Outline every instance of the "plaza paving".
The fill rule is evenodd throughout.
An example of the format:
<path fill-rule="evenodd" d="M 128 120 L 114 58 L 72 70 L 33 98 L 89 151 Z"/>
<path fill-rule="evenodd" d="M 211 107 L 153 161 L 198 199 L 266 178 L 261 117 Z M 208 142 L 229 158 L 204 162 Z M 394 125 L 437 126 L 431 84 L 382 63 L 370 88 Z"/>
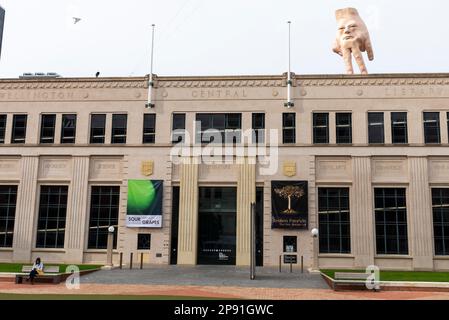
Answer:
<path fill-rule="evenodd" d="M 230 266 L 196 266 L 192 267 L 170 266 L 162 267 L 146 267 L 142 270 L 117 269 L 110 271 L 100 271 L 82 277 L 82 283 L 99 284 L 135 284 L 158 285 L 211 286 L 225 286 L 230 287 L 235 286 L 265 288 L 292 288 L 325 289 L 328 287 L 319 274 L 310 274 L 305 270 L 303 274 L 298 270 L 294 270 L 294 273 L 290 273 L 288 268 L 284 267 L 283 272 L 279 273 L 278 269 L 266 268 L 257 268 L 256 275 L 256 280 L 249 280 L 249 268 L 242 268 Z"/>
<path fill-rule="evenodd" d="M 225 267 L 208 267 L 204 266 L 192 267 L 165 266 L 163 267 L 148 267 L 143 270 L 125 270 L 100 271 L 82 277 L 80 288 L 76 290 L 69 290 L 64 283 L 57 285 L 33 285 L 27 284 L 17 285 L 12 282 L 0 282 L 0 293 L 12 294 L 53 295 L 90 295 L 155 296 L 242 299 L 322 300 L 392 299 L 434 299 L 449 300 L 449 292 L 426 292 L 384 291 L 379 293 L 358 291 L 350 292 L 335 292 L 329 289 L 319 275 L 298 272 L 291 274 L 285 270 L 280 275 L 276 269 L 268 269 L 258 270 L 258 280 L 253 281 L 249 280 L 249 273 L 247 268 Z"/>

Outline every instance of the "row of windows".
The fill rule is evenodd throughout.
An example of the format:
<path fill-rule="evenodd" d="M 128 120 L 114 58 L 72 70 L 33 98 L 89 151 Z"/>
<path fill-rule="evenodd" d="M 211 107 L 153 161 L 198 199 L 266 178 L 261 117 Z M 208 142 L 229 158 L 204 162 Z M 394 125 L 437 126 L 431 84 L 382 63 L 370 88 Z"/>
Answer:
<path fill-rule="evenodd" d="M 38 217 L 36 237 L 36 248 L 64 248 L 67 214 L 68 186 L 41 186 L 40 193 Z M 114 248 L 116 247 L 117 239 L 117 231 L 119 211 L 120 187 L 116 186 L 93 186 L 91 190 L 91 200 L 89 224 L 88 239 L 88 249 L 107 249 L 108 228 L 115 225 L 116 229 L 114 235 Z M 0 247 L 12 247 L 13 243 L 14 224 L 17 200 L 17 186 L 0 186 Z"/>
<path fill-rule="evenodd" d="M 106 133 L 106 114 L 92 114 L 90 122 L 90 137 L 89 142 L 92 144 L 104 144 Z M 76 141 L 77 114 L 62 114 L 60 144 L 74 144 Z M 43 114 L 41 117 L 41 123 L 39 140 L 40 144 L 55 144 L 56 120 L 56 114 Z M 111 144 L 122 144 L 126 143 L 127 133 L 127 114 L 112 114 Z M 11 144 L 21 144 L 25 143 L 27 130 L 27 115 L 21 114 L 19 115 L 13 115 L 13 121 L 11 139 Z M 143 136 L 142 140 L 144 144 L 155 142 L 155 129 L 156 119 L 154 114 L 144 114 Z M 5 143 L 5 135 L 6 131 L 7 115 L 0 115 L 0 143 Z"/>
<path fill-rule="evenodd" d="M 399 254 L 407 255 L 409 250 L 408 246 L 406 192 L 405 188 L 376 188 L 374 191 L 376 244 L 377 254 Z M 319 244 L 320 253 L 337 253 L 342 254 L 351 252 L 349 188 L 318 188 Z M 65 239 L 68 191 L 68 186 L 41 186 L 40 193 L 36 244 L 36 248 L 63 248 Z M 88 239 L 88 249 L 106 249 L 109 225 L 117 227 L 119 214 L 120 186 L 93 186 L 91 190 L 91 197 Z M 432 188 L 432 201 L 435 255 L 449 255 L 449 189 L 439 188 Z M 17 186 L 0 186 L 0 247 L 12 247 L 14 230 L 14 224 L 17 200 Z M 117 242 L 117 231 L 114 235 L 114 248 Z"/>
<path fill-rule="evenodd" d="M 241 143 L 242 115 L 237 113 L 221 114 L 214 114 L 198 113 L 195 118 L 198 123 L 196 134 L 196 143 L 226 142 L 231 143 Z M 426 144 L 441 144 L 440 112 L 423 112 L 424 139 Z M 396 144 L 408 144 L 408 120 L 406 112 L 391 112 L 391 143 Z M 368 143 L 373 144 L 385 144 L 385 124 L 383 112 L 368 112 Z M 352 113 L 335 113 L 336 144 L 352 144 Z M 329 113 L 313 113 L 313 144 L 329 144 L 330 140 L 329 127 Z M 125 144 L 127 139 L 127 132 L 128 118 L 126 114 L 112 114 L 111 144 Z M 92 114 L 90 122 L 90 136 L 89 143 L 94 144 L 104 144 L 106 135 L 106 114 Z M 76 132 L 77 116 L 73 114 L 62 114 L 60 144 L 72 144 L 76 142 Z M 55 144 L 56 114 L 43 114 L 41 117 L 40 144 Z M 282 140 L 284 144 L 296 144 L 296 113 L 284 113 L 282 117 Z M 25 143 L 27 123 L 27 115 L 13 115 L 11 142 L 15 144 Z M 172 143 L 185 141 L 186 119 L 186 114 L 173 114 L 172 123 Z M 253 143 L 265 143 L 265 113 L 253 113 L 252 117 Z M 151 144 L 155 143 L 156 125 L 156 114 L 144 114 L 142 143 Z M 5 143 L 7 115 L 0 115 L 0 143 Z M 215 141 L 218 134 L 222 141 Z M 211 128 L 215 130 L 215 134 L 210 132 Z"/>
<path fill-rule="evenodd" d="M 376 188 L 374 192 L 375 236 L 377 254 L 400 255 L 408 255 L 409 251 L 407 221 L 406 188 Z M 318 210 L 319 218 L 319 247 L 320 253 L 350 254 L 351 250 L 349 188 L 319 188 L 318 192 L 319 200 Z M 432 202 L 434 237 L 435 255 L 449 255 L 449 189 L 436 188 L 432 190 Z"/>

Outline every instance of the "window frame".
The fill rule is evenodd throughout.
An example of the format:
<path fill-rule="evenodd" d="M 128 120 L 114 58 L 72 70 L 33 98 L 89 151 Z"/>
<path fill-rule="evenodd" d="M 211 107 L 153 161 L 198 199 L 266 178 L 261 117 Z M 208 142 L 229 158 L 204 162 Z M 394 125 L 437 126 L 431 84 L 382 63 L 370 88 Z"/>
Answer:
<path fill-rule="evenodd" d="M 330 137 L 329 128 L 329 121 L 330 117 L 328 112 L 313 112 L 312 117 L 313 142 L 313 144 L 320 144 L 324 145 L 329 144 Z M 320 125 L 317 124 L 319 116 L 323 116 L 326 123 L 325 125 L 320 124 Z M 324 137 L 321 135 L 323 129 L 324 129 L 325 136 Z M 321 132 L 319 135 L 317 132 Z M 321 121 L 324 119 L 319 119 Z"/>
<path fill-rule="evenodd" d="M 86 241 L 86 250 L 107 250 L 107 240 L 108 228 L 111 226 L 115 226 L 113 246 L 115 250 L 117 247 L 117 243 L 119 223 L 120 213 L 120 209 L 121 185 L 96 184 L 89 186 L 89 216 L 87 224 Z M 117 201 L 116 205 L 111 206 L 112 199 L 109 200 L 109 207 L 101 204 L 101 195 L 108 195 L 112 197 L 116 197 Z M 107 219 L 99 217 L 102 209 L 104 209 L 108 207 L 108 226 L 104 226 L 100 225 L 102 219 L 105 220 Z M 104 189 L 110 189 L 107 194 L 102 193 L 94 194 L 95 189 L 103 190 Z M 90 242 L 92 235 L 95 235 L 95 246 L 92 246 Z M 93 200 L 97 194 L 99 200 L 95 208 Z M 99 237 L 104 236 L 103 242 L 99 245 Z M 112 210 L 116 210 L 116 216 L 112 217 Z M 94 209 L 96 209 L 96 214 L 94 217 Z M 95 222 L 95 225 L 91 224 Z"/>
<path fill-rule="evenodd" d="M 296 144 L 297 139 L 296 134 L 297 119 L 296 118 L 296 112 L 287 112 L 289 113 L 284 112 L 283 114 L 282 112 L 282 143 L 285 144 Z M 293 133 L 292 137 L 293 137 L 292 141 L 286 141 L 286 132 L 291 132 Z M 290 120 L 286 118 L 293 115 L 293 125 L 289 126 L 291 125 L 285 124 Z"/>
<path fill-rule="evenodd" d="M 409 143 L 408 136 L 408 113 L 404 111 L 402 111 L 397 112 L 391 112 L 390 118 L 391 122 L 391 139 L 392 144 L 399 144 L 405 145 Z M 401 142 L 395 141 L 395 136 L 396 138 L 395 132 L 395 128 L 399 128 L 400 129 L 405 130 L 405 140 Z M 396 114 L 396 116 L 401 115 L 405 115 L 405 121 L 402 121 L 402 123 L 398 122 L 404 126 L 401 127 L 399 126 L 395 127 L 395 121 L 398 121 L 394 119 L 393 119 Z"/>
<path fill-rule="evenodd" d="M 443 211 L 443 207 L 447 209 L 448 213 L 446 213 L 449 218 L 449 207 L 446 207 L 449 203 L 443 203 L 443 199 L 444 195 L 442 195 L 444 189 L 449 194 L 449 188 L 439 187 L 431 187 L 432 205 L 432 219 L 434 252 L 435 256 L 440 256 L 445 257 L 449 256 L 449 232 L 446 236 L 445 230 L 449 230 L 449 219 L 445 219 L 443 218 L 444 212 L 438 212 L 436 209 Z M 434 201 L 436 197 L 435 192 L 440 191 L 439 203 L 437 205 Z M 441 246 L 437 243 L 440 239 L 442 246 L 442 252 L 437 249 Z M 442 232 L 442 237 L 436 235 L 439 234 L 438 229 Z M 437 219 L 438 214 L 440 214 L 441 219 Z"/>
<path fill-rule="evenodd" d="M 218 142 L 205 140 L 203 136 L 207 130 L 214 130 L 218 131 L 221 135 L 221 144 L 240 144 L 242 139 L 242 128 L 243 118 L 242 113 L 233 112 L 231 113 L 202 113 L 200 112 L 195 114 L 196 127 L 195 130 L 195 140 L 197 144 L 219 144 Z M 235 116 L 238 121 L 238 125 L 234 126 L 229 124 L 231 116 Z M 208 117 L 208 121 L 209 125 L 204 128 L 203 123 L 200 118 L 203 117 Z M 216 122 L 220 122 L 223 124 L 221 127 L 216 125 Z M 228 133 L 231 133 L 232 141 L 229 141 Z M 199 130 L 198 122 L 201 122 L 201 130 Z M 221 120 L 220 117 L 224 117 Z"/>
<path fill-rule="evenodd" d="M 172 126 L 171 141 L 173 144 L 180 143 L 185 143 L 186 129 L 186 113 L 173 113 L 172 116 Z M 177 116 L 178 117 L 183 118 L 182 121 L 182 125 L 178 128 L 177 124 L 176 126 L 175 124 Z M 183 133 L 175 133 L 175 131 L 180 131 L 183 130 Z"/>
<path fill-rule="evenodd" d="M 441 144 L 441 115 L 439 111 L 424 111 L 423 114 L 423 119 L 424 139 L 424 143 L 427 144 L 432 145 L 436 145 Z M 429 130 L 434 129 L 436 128 L 437 132 L 437 142 L 431 142 L 427 139 L 429 139 L 429 135 L 426 134 L 428 129 Z M 437 118 L 439 119 L 431 120 L 426 120 L 426 115 L 433 115 L 431 114 L 439 116 Z M 434 128 L 426 126 L 426 123 L 432 123 L 430 122 L 434 122 L 438 124 Z"/>
<path fill-rule="evenodd" d="M 111 137 L 111 144 L 126 144 L 127 142 L 128 114 L 124 113 L 115 113 L 117 114 L 112 114 Z M 115 123 L 116 122 L 120 122 L 119 124 Z M 118 118 L 120 117 L 121 119 Z M 116 132 L 118 131 L 119 133 Z"/>
<path fill-rule="evenodd" d="M 6 131 L 8 115 L 6 114 L 0 114 L 0 144 L 5 144 L 6 142 Z"/>
<path fill-rule="evenodd" d="M 317 188 L 317 197 L 318 201 L 317 206 L 318 223 L 320 232 L 319 237 L 319 243 L 318 248 L 319 254 L 335 254 L 344 255 L 351 254 L 352 250 L 351 219 L 351 205 L 350 201 L 351 193 L 350 187 L 346 186 L 332 187 L 321 186 Z M 331 231 L 332 227 L 338 227 L 338 234 L 333 235 L 339 239 L 338 250 L 332 248 L 331 243 L 332 235 Z M 338 207 L 332 208 L 329 201 L 332 199 L 332 193 L 329 191 L 337 192 Z M 326 191 L 326 210 L 320 207 L 322 199 L 321 194 L 322 191 Z M 345 198 L 347 199 L 347 209 L 342 202 Z M 330 219 L 331 213 L 338 220 L 334 221 Z M 321 219 L 326 215 L 327 221 Z M 323 241 L 326 241 L 326 247 L 324 247 Z M 345 214 L 348 217 L 344 217 Z M 346 228 L 346 234 L 344 231 Z"/>
<path fill-rule="evenodd" d="M 106 136 L 106 129 L 107 115 L 105 114 L 96 113 L 90 115 L 90 126 L 89 143 L 92 144 L 105 144 Z M 103 119 L 102 122 L 103 126 L 101 127 L 95 127 L 93 126 L 94 122 L 94 117 L 100 117 Z M 102 135 L 94 135 L 94 130 L 102 130 Z M 98 139 L 98 142 L 93 140 Z"/>
<path fill-rule="evenodd" d="M 13 248 L 14 234 L 15 220 L 17 212 L 18 196 L 18 185 L 6 185 L 1 184 L 0 187 L 0 194 L 4 195 L 8 194 L 8 198 L 7 202 L 0 202 L 0 214 L 3 210 L 7 211 L 5 215 L 0 215 L 0 232 L 5 234 L 3 241 L 0 241 L 0 248 Z M 5 189 L 9 189 L 7 193 L 2 191 L 2 189 Z M 15 202 L 11 200 L 11 197 L 15 198 Z M 10 236 L 10 238 L 7 237 Z"/>
<path fill-rule="evenodd" d="M 67 217 L 69 202 L 69 185 L 57 185 L 41 184 L 39 188 L 39 196 L 37 220 L 35 242 L 35 249 L 63 249 L 65 245 L 65 239 L 67 227 Z M 57 208 L 56 224 L 57 224 L 55 237 L 55 241 L 53 245 L 48 245 L 49 235 L 53 233 L 49 231 L 48 223 L 53 221 L 53 218 L 49 217 L 49 210 Z M 50 204 L 50 197 L 53 197 L 58 195 L 58 207 L 53 203 Z M 52 192 L 44 193 L 43 191 L 46 187 L 49 191 L 53 188 L 59 188 L 59 193 L 50 193 Z M 61 206 L 61 196 L 65 196 L 66 200 L 65 205 Z M 44 194 L 48 196 L 48 200 L 46 204 L 42 203 Z M 40 223 L 45 220 L 45 227 L 40 232 Z M 40 243 L 40 234 L 44 234 L 43 244 Z M 46 219 L 42 215 L 42 210 L 45 209 L 47 214 Z M 62 220 L 63 225 L 61 229 L 59 224 Z M 62 233 L 62 240 L 58 237 Z M 65 189 L 65 193 L 60 191 Z"/>
<path fill-rule="evenodd" d="M 338 144 L 342 144 L 349 145 L 353 143 L 353 132 L 352 123 L 353 125 L 352 117 L 352 113 L 350 112 L 338 112 L 335 114 L 336 130 L 336 143 Z M 340 141 L 345 137 L 343 136 L 339 134 L 339 128 L 349 128 L 349 134 L 350 135 L 345 138 L 349 139 L 344 141 Z M 349 124 L 340 124 L 338 123 L 339 117 L 344 116 L 342 115 L 349 116 Z"/>
<path fill-rule="evenodd" d="M 77 123 L 77 114 L 62 114 L 61 121 L 61 132 L 60 143 L 63 144 L 74 144 L 76 143 Z M 73 137 L 67 137 L 65 131 L 66 130 L 71 130 L 72 128 L 64 127 L 64 121 L 66 117 L 74 117 L 73 121 Z"/>
<path fill-rule="evenodd" d="M 143 119 L 143 130 L 142 143 L 145 144 L 155 144 L 156 132 L 156 114 L 152 113 L 145 113 Z M 147 119 L 148 118 L 153 122 L 153 126 L 151 127 L 146 127 Z"/>
<path fill-rule="evenodd" d="M 409 256 L 410 252 L 410 242 L 408 202 L 408 191 L 406 187 L 399 186 L 397 187 L 380 187 L 373 187 L 373 201 L 374 223 L 374 234 L 376 253 L 377 256 Z M 386 207 L 385 203 L 387 198 L 385 195 L 385 190 L 395 190 L 396 197 L 399 189 L 404 192 L 404 198 L 405 212 L 403 212 L 406 221 L 398 222 L 398 211 L 402 208 L 397 206 L 398 202 L 396 198 L 395 202 L 396 206 L 394 207 Z M 395 228 L 397 233 L 390 240 L 388 237 L 387 227 L 392 225 L 387 223 L 387 214 L 392 214 L 394 210 L 396 221 Z M 384 204 L 383 208 L 376 208 L 376 190 L 384 190 L 383 204 Z M 387 249 L 388 244 L 388 240 L 396 242 L 397 247 L 396 251 Z M 405 237 L 402 244 L 405 248 L 405 250 L 401 251 L 401 235 L 399 232 L 399 227 L 402 227 L 405 232 L 402 237 Z M 378 212 L 383 212 L 383 224 L 378 219 Z M 382 234 L 378 235 L 378 225 L 384 229 Z M 380 238 L 384 238 L 383 243 L 383 248 L 380 248 L 379 244 Z"/>
<path fill-rule="evenodd" d="M 26 142 L 27 129 L 28 119 L 28 115 L 26 114 L 14 114 L 13 117 L 11 137 L 11 144 L 25 144 Z M 23 127 L 17 127 L 16 122 L 16 121 L 19 117 L 23 117 L 24 121 L 24 123 Z M 16 130 L 19 129 L 23 129 L 23 138 L 16 138 L 17 134 Z"/>
<path fill-rule="evenodd" d="M 381 145 L 385 144 L 385 112 L 380 111 L 382 112 L 372 111 L 374 112 L 369 112 L 367 113 L 368 133 L 368 144 L 377 145 Z M 372 137 L 372 133 L 371 129 L 376 127 L 374 126 L 382 128 L 381 132 L 382 134 L 381 139 L 378 140 L 382 142 L 379 142 L 375 141 Z M 378 122 L 370 122 L 370 115 L 379 115 L 381 114 L 382 116 L 382 123 Z"/>
<path fill-rule="evenodd" d="M 40 128 L 39 143 L 42 144 L 53 144 L 55 143 L 56 121 L 56 114 L 41 114 L 40 121 Z M 46 122 L 47 119 L 53 121 L 51 125 L 47 126 L 45 122 Z M 44 132 L 48 130 L 50 132 Z"/>
<path fill-rule="evenodd" d="M 252 113 L 252 127 L 251 125 L 252 131 L 252 143 L 255 144 L 264 144 L 265 142 L 266 122 L 266 114 L 264 113 Z M 258 122 L 261 121 L 263 125 L 258 125 L 257 122 Z M 258 120 L 257 117 L 261 117 Z"/>

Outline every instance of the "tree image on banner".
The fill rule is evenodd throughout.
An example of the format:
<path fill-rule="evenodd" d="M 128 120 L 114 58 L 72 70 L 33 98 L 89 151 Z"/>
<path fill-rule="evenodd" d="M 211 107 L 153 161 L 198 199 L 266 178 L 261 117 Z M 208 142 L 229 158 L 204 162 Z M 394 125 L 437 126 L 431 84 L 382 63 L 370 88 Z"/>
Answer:
<path fill-rule="evenodd" d="M 305 195 L 303 188 L 296 186 L 289 185 L 282 188 L 279 188 L 275 189 L 275 193 L 279 195 L 281 198 L 289 200 L 288 201 L 288 208 L 282 212 L 285 214 L 295 214 L 298 212 L 292 209 L 292 198 L 294 198 L 299 199 Z"/>

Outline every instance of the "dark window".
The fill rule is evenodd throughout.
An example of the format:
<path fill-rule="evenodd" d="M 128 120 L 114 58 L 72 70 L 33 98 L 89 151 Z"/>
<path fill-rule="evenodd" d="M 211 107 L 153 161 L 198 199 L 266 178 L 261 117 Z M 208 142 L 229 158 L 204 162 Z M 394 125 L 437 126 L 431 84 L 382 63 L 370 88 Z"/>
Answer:
<path fill-rule="evenodd" d="M 184 114 L 173 114 L 172 125 L 172 131 L 173 129 L 172 136 L 172 142 L 175 143 L 185 142 L 185 138 L 186 120 L 186 115 Z"/>
<path fill-rule="evenodd" d="M 424 112 L 424 133 L 425 143 L 428 144 L 437 144 L 441 143 L 440 126 L 440 114 L 437 112 Z"/>
<path fill-rule="evenodd" d="M 350 113 L 337 113 L 336 116 L 336 143 L 339 144 L 351 144 L 352 142 L 352 114 Z"/>
<path fill-rule="evenodd" d="M 447 114 L 447 123 L 448 135 L 449 137 L 449 111 Z"/>
<path fill-rule="evenodd" d="M 91 193 L 91 200 L 89 224 L 88 247 L 90 249 L 107 249 L 108 228 L 111 226 L 115 226 L 114 237 L 114 249 L 117 245 L 117 236 L 119 211 L 120 187 L 116 186 L 93 186 Z"/>
<path fill-rule="evenodd" d="M 296 143 L 296 113 L 284 113 L 283 116 L 283 143 L 286 144 L 292 144 Z"/>
<path fill-rule="evenodd" d="M 257 144 L 260 143 L 265 143 L 265 114 L 263 113 L 253 113 L 252 116 L 252 131 L 253 129 L 252 136 L 252 142 Z"/>
<path fill-rule="evenodd" d="M 111 143 L 114 144 L 124 144 L 126 143 L 127 135 L 127 115 L 125 114 L 114 114 L 112 117 L 112 131 L 111 138 L 112 136 Z"/>
<path fill-rule="evenodd" d="M 196 141 L 203 143 L 240 143 L 241 139 L 241 114 L 196 114 L 197 128 L 197 136 Z M 216 141 L 216 138 L 220 138 L 222 141 Z M 205 132 L 210 129 L 212 131 Z"/>
<path fill-rule="evenodd" d="M 395 144 L 407 144 L 408 142 L 407 116 L 407 112 L 392 112 L 391 115 L 392 137 L 392 143 Z"/>
<path fill-rule="evenodd" d="M 68 188 L 67 186 L 41 186 L 41 187 L 38 222 L 36 248 L 64 248 L 64 243 L 66 223 L 67 202 Z"/>
<path fill-rule="evenodd" d="M 319 216 L 319 249 L 320 253 L 327 253 L 346 254 L 351 252 L 350 224 L 349 189 L 347 188 L 319 188 L 318 192 L 319 194 L 319 206 L 318 210 Z"/>
<path fill-rule="evenodd" d="M 13 243 L 14 226 L 16 209 L 17 197 L 17 186 L 0 186 L 0 247 L 7 248 L 12 247 Z"/>
<path fill-rule="evenodd" d="M 91 122 L 90 143 L 92 144 L 101 144 L 105 143 L 105 135 L 106 115 L 104 114 L 95 114 L 91 115 Z"/>
<path fill-rule="evenodd" d="M 16 144 L 18 144 L 25 143 L 26 137 L 27 116 L 28 115 L 14 115 L 13 118 L 13 126 L 12 130 L 11 143 Z"/>
<path fill-rule="evenodd" d="M 7 116 L 5 115 L 0 115 L 0 144 L 6 143 L 5 142 L 5 136 L 7 120 Z"/>
<path fill-rule="evenodd" d="M 151 234 L 138 234 L 138 245 L 137 249 L 140 250 L 150 250 L 151 248 Z"/>
<path fill-rule="evenodd" d="M 369 143 L 372 144 L 383 144 L 385 143 L 384 132 L 384 113 L 380 112 L 370 112 L 372 113 L 368 113 L 368 127 Z"/>
<path fill-rule="evenodd" d="M 53 115 L 46 114 L 48 115 L 42 115 L 41 118 L 41 122 L 40 143 L 43 144 L 50 144 L 54 143 L 55 128 L 56 120 L 56 115 L 52 114 Z"/>
<path fill-rule="evenodd" d="M 286 253 L 293 253 L 297 252 L 297 236 L 284 236 L 283 239 L 283 252 Z"/>
<path fill-rule="evenodd" d="M 406 206 L 406 189 L 402 188 L 375 188 L 375 211 L 376 233 L 376 240 L 377 254 L 398 254 L 407 255 L 408 251 L 407 213 Z"/>
<path fill-rule="evenodd" d="M 437 188 L 432 189 L 432 199 L 433 215 L 434 235 L 435 251 L 435 255 L 449 255 L 449 189 Z"/>
<path fill-rule="evenodd" d="M 329 142 L 329 114 L 327 113 L 314 113 L 313 116 L 313 139 L 315 144 L 328 144 Z"/>
<path fill-rule="evenodd" d="M 155 143 L 156 125 L 156 115 L 154 114 L 144 114 L 143 136 L 143 143 L 146 144 L 153 144 Z"/>
<path fill-rule="evenodd" d="M 61 144 L 74 144 L 76 140 L 76 131 L 77 115 L 75 114 L 63 114 L 62 117 L 61 139 Z"/>

